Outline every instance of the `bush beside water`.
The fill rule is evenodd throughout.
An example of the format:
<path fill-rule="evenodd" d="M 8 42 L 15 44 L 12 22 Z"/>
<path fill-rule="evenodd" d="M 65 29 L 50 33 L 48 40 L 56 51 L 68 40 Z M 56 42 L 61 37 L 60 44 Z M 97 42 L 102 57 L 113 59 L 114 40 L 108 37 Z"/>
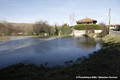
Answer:
<path fill-rule="evenodd" d="M 77 24 L 79 25 L 75 25 L 74 28 L 74 29 L 79 30 L 85 30 L 86 28 L 98 30 L 101 29 L 100 25 L 92 24 Z"/>
<path fill-rule="evenodd" d="M 72 29 L 68 26 L 70 25 L 65 24 L 63 26 L 62 24 L 60 31 L 58 32 L 62 35 L 68 35 L 72 33 Z"/>

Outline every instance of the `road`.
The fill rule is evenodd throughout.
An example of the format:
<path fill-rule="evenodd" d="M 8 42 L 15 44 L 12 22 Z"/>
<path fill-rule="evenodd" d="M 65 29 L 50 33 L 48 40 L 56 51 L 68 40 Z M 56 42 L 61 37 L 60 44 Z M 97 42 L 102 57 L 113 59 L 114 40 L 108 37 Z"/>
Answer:
<path fill-rule="evenodd" d="M 120 31 L 116 31 L 110 30 L 110 33 L 120 36 Z"/>

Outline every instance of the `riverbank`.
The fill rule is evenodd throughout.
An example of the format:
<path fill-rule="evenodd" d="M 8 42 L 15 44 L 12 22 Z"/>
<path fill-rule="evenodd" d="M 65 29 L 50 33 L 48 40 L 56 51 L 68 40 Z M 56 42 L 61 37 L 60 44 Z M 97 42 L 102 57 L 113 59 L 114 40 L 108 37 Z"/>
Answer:
<path fill-rule="evenodd" d="M 41 37 L 71 37 L 71 35 L 60 35 L 62 36 L 57 35 L 53 35 L 47 36 L 43 35 L 39 35 L 37 36 L 31 36 L 34 37 L 38 38 Z"/>
<path fill-rule="evenodd" d="M 109 42 L 115 43 L 119 43 L 120 41 L 120 36 L 116 35 L 111 33 L 112 34 L 107 35 L 101 39 L 106 43 Z"/>
<path fill-rule="evenodd" d="M 100 35 L 95 33 L 90 33 L 88 36 L 92 38 L 101 38 L 105 43 L 110 42 L 115 43 L 119 43 L 120 41 L 120 36 L 116 35 L 112 33 L 108 34 L 103 37 L 97 37 Z"/>
<path fill-rule="evenodd" d="M 107 76 L 105 77 L 111 76 L 115 76 L 119 78 L 120 76 L 120 43 L 109 42 L 108 40 L 108 43 L 103 43 L 103 47 L 98 51 L 97 52 L 93 52 L 93 54 L 91 54 L 90 53 L 89 58 L 85 57 L 79 58 L 75 61 L 77 62 L 69 61 L 67 64 L 69 65 L 65 67 L 61 67 L 49 68 L 42 65 L 41 66 L 37 66 L 33 64 L 26 65 L 21 63 L 19 64 L 13 65 L 6 68 L 0 70 L 0 80 L 76 80 L 76 76 L 97 76 L 95 77 L 102 76 Z M 69 63 L 74 63 L 74 64 L 70 66 Z M 105 39 L 104 37 L 103 41 Z"/>

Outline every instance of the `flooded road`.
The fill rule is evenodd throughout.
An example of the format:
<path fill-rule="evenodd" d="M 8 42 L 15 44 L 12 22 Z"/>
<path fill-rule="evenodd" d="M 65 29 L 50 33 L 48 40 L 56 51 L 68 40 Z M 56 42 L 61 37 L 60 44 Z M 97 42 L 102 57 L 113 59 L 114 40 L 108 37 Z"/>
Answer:
<path fill-rule="evenodd" d="M 39 66 L 41 64 L 45 64 L 46 62 L 48 63 L 47 66 L 52 67 L 58 65 L 65 65 L 64 62 L 69 60 L 73 60 L 74 61 L 78 58 L 84 56 L 88 56 L 88 54 L 92 54 L 91 53 L 100 49 L 102 45 L 101 44 L 101 40 L 97 39 L 96 40 L 88 37 L 82 37 L 78 38 L 70 37 L 40 37 L 42 38 L 27 37 L 21 36 L 23 37 L 11 37 L 7 38 L 7 40 L 2 39 L 2 41 L 0 43 L 0 68 L 3 68 L 8 66 L 11 65 L 18 63 L 31 63 L 35 64 Z"/>

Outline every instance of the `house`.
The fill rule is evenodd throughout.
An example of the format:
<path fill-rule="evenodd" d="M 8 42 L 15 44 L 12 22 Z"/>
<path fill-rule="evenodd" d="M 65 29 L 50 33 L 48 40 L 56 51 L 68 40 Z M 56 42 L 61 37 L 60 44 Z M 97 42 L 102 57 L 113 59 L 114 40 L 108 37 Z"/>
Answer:
<path fill-rule="evenodd" d="M 115 26 L 115 30 L 120 31 L 120 24 L 116 24 Z"/>
<path fill-rule="evenodd" d="M 120 31 L 120 24 L 114 24 L 116 25 L 111 25 L 110 29 Z"/>
<path fill-rule="evenodd" d="M 93 28 L 92 29 L 85 29 L 85 26 L 89 24 L 96 24 L 97 23 L 97 20 L 91 19 L 91 18 L 86 18 L 76 21 L 77 24 L 82 24 L 83 26 L 78 25 L 78 27 L 84 27 L 84 28 L 81 28 L 81 29 L 76 29 L 74 28 L 73 32 L 72 33 L 71 35 L 73 35 L 73 36 L 83 36 L 83 35 L 88 35 L 89 33 L 101 33 L 102 31 L 101 29 L 93 29 Z M 96 25 L 93 25 L 93 26 L 96 26 Z M 74 27 L 76 27 L 74 26 Z M 85 25 L 84 25 L 85 24 Z"/>
<path fill-rule="evenodd" d="M 113 30 L 117 27 L 116 26 L 112 24 L 110 27 L 111 30 Z"/>
<path fill-rule="evenodd" d="M 77 21 L 75 22 L 78 24 L 96 24 L 97 22 L 98 21 L 90 18 L 85 18 Z"/>

